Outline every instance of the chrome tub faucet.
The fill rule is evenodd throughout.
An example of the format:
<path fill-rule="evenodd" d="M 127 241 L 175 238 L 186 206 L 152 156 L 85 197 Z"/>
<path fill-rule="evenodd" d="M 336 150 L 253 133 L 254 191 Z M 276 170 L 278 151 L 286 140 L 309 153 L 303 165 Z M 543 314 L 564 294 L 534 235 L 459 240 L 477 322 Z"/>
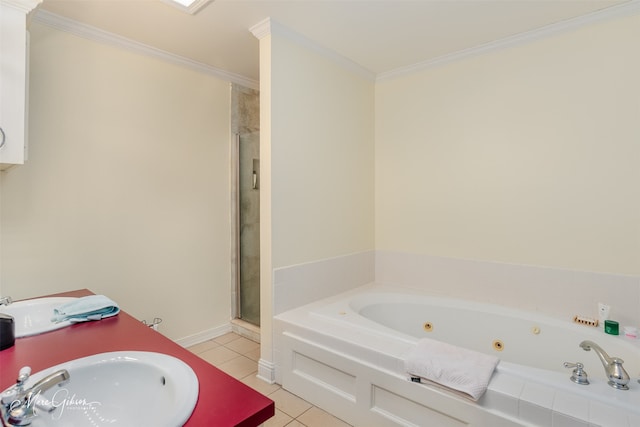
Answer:
<path fill-rule="evenodd" d="M 0 297 L 0 305 L 10 305 L 13 301 L 11 297 L 7 296 L 8 297 Z"/>
<path fill-rule="evenodd" d="M 16 384 L 3 391 L 0 397 L 1 401 L 0 408 L 3 426 L 25 426 L 31 424 L 38 411 L 51 412 L 56 409 L 56 407 L 38 402 L 39 395 L 44 392 L 57 385 L 61 385 L 69 381 L 70 375 L 67 370 L 63 369 L 55 372 L 38 381 L 28 389 L 23 388 L 31 373 L 31 368 L 25 367 L 20 370 Z"/>
<path fill-rule="evenodd" d="M 623 390 L 627 390 L 629 389 L 628 385 L 630 378 L 628 374 L 622 366 L 624 362 L 622 359 L 615 357 L 610 357 L 600 346 L 593 342 L 588 340 L 580 342 L 580 347 L 587 351 L 593 350 L 597 355 L 602 363 L 608 379 L 608 384 L 615 389 Z"/>

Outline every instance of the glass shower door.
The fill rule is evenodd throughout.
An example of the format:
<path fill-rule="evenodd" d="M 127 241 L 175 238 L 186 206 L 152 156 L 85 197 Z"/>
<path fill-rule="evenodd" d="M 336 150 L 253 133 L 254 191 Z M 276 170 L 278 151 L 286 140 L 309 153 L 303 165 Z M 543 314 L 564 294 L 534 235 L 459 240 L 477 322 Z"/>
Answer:
<path fill-rule="evenodd" d="M 239 310 L 238 317 L 243 320 L 255 325 L 260 326 L 260 195 L 259 191 L 260 185 L 259 154 L 259 132 L 240 134 L 238 144 L 238 176 L 239 222 L 238 226 L 239 258 L 238 278 L 239 286 Z"/>

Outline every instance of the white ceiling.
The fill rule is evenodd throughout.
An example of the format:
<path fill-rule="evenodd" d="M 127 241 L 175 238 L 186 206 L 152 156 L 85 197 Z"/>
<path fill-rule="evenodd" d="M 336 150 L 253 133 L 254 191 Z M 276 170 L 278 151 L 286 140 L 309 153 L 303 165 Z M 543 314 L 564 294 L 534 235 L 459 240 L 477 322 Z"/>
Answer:
<path fill-rule="evenodd" d="M 395 0 L 293 0 L 283 1 L 215 0 L 195 15 L 190 15 L 159 0 L 45 0 L 40 8 L 56 14 L 216 68 L 258 81 L 259 42 L 248 29 L 268 17 L 324 47 L 350 59 L 376 75 L 431 60 L 446 55 L 621 4 L 627 0 L 430 0 L 413 1 Z"/>

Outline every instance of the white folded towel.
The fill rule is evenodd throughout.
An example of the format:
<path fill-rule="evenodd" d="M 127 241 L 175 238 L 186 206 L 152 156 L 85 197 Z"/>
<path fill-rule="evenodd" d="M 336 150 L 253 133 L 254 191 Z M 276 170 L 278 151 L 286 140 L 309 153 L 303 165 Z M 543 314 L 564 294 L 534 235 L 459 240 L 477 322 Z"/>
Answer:
<path fill-rule="evenodd" d="M 405 370 L 410 376 L 425 379 L 459 392 L 475 401 L 479 399 L 486 390 L 492 375 L 499 361 L 497 357 L 488 355 L 431 339 L 421 339 L 407 354 L 404 362 Z"/>

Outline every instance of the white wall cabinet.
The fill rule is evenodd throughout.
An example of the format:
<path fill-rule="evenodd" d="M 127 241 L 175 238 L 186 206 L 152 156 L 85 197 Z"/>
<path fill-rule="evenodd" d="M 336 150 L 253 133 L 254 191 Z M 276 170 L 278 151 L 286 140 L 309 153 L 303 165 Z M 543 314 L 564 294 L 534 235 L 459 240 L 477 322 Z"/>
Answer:
<path fill-rule="evenodd" d="M 43 0 L 0 0 L 0 146 L 0 169 L 4 169 L 14 164 L 23 164 L 26 159 L 27 135 L 27 107 L 28 61 L 27 38 L 27 15 L 39 5 Z"/>

